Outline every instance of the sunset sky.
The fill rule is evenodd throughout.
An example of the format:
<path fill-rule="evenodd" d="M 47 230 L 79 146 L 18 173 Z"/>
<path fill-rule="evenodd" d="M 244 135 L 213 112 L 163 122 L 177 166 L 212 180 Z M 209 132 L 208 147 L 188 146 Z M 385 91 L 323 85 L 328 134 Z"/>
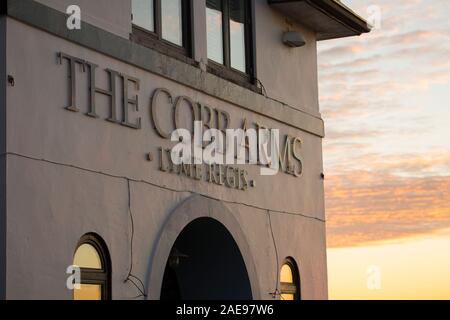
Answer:
<path fill-rule="evenodd" d="M 343 2 L 366 19 L 379 7 L 381 26 L 365 36 L 321 42 L 319 46 L 319 86 L 321 107 L 326 126 L 324 148 L 329 282 L 329 298 L 334 299 L 348 298 L 355 299 L 450 299 L 450 51 L 450 0 L 410 0 L 388 1 L 344 0 Z M 380 271 L 381 285 L 379 289 L 368 290 L 367 283 L 372 265 Z"/>

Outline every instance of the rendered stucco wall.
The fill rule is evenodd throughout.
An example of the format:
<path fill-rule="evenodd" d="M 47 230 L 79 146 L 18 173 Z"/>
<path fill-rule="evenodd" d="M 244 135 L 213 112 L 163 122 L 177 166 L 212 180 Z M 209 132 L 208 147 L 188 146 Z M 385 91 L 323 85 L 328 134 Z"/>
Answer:
<path fill-rule="evenodd" d="M 268 97 L 278 100 L 293 107 L 310 113 L 314 115 L 319 115 L 317 75 L 317 62 L 316 39 L 315 34 L 307 29 L 289 20 L 268 5 L 267 0 L 255 0 L 255 37 L 257 57 L 257 77 L 263 84 L 267 92 Z M 39 2 L 65 13 L 67 6 L 74 4 L 78 5 L 82 11 L 82 20 L 101 28 L 105 29 L 124 38 L 128 39 L 131 31 L 131 0 L 36 0 Z M 193 8 L 193 26 L 195 38 L 194 57 L 197 62 L 207 63 L 206 43 L 201 39 L 206 37 L 205 11 L 205 0 L 195 0 Z M 282 34 L 286 31 L 298 31 L 306 39 L 306 46 L 299 48 L 290 48 L 282 45 Z"/>
<path fill-rule="evenodd" d="M 137 295 L 136 289 L 124 281 L 130 265 L 130 221 L 128 202 L 127 178 L 131 179 L 131 207 L 134 218 L 133 270 L 150 288 L 151 253 L 165 222 L 180 203 L 196 194 L 207 195 L 224 204 L 239 223 L 249 247 L 248 253 L 255 265 L 260 299 L 270 299 L 275 287 L 279 265 L 286 256 L 294 257 L 299 265 L 302 284 L 302 297 L 306 299 L 323 299 L 327 297 L 323 190 L 321 138 L 262 115 L 255 113 L 183 85 L 59 38 L 12 19 L 8 17 L 7 52 L 7 73 L 14 75 L 16 86 L 7 88 L 7 121 L 10 125 L 7 134 L 8 167 L 7 186 L 7 298 L 44 299 L 70 299 L 71 293 L 65 286 L 67 276 L 64 271 L 72 262 L 72 256 L 79 237 L 88 232 L 95 232 L 104 237 L 111 255 L 113 275 L 113 299 L 128 299 Z M 303 141 L 304 175 L 298 178 L 282 173 L 272 177 L 259 176 L 259 166 L 246 167 L 257 186 L 243 192 L 158 171 L 158 161 L 147 162 L 145 156 L 149 151 L 156 155 L 158 146 L 170 146 L 167 141 L 159 137 L 151 126 L 149 104 L 154 88 L 168 88 L 176 96 L 186 95 L 193 99 L 228 111 L 232 120 L 231 127 L 240 127 L 242 118 L 274 128 L 279 128 L 282 133 L 301 137 Z M 99 64 L 97 86 L 106 88 L 107 84 L 103 69 L 108 68 L 139 78 L 141 82 L 139 93 L 140 107 L 139 113 L 132 113 L 132 117 L 142 116 L 142 130 L 135 130 L 104 121 L 107 116 L 107 99 L 97 95 L 97 109 L 101 119 L 92 119 L 84 115 L 87 109 L 87 77 L 77 67 L 80 113 L 73 113 L 64 109 L 68 102 L 67 66 L 58 64 L 57 53 L 62 52 Z M 269 208 L 278 255 L 277 264 L 267 211 L 260 208 Z M 317 99 L 316 92 L 307 92 L 311 100 Z M 170 72 L 175 73 L 180 71 L 168 65 Z M 260 59 L 262 75 L 265 65 Z M 280 212 L 297 212 L 302 214 L 289 214 Z"/>
<path fill-rule="evenodd" d="M 81 19 L 89 23 L 97 26 L 122 37 L 128 39 L 131 32 L 131 0 L 34 0 L 36 1 L 65 13 L 69 5 L 78 5 L 81 10 Z"/>
<path fill-rule="evenodd" d="M 6 157 L 4 154 L 6 151 L 6 84 L 7 79 L 6 72 L 6 17 L 1 15 L 0 20 L 0 153 L 2 154 L 0 157 L 0 299 L 4 299 L 6 294 L 6 234 L 6 165 Z"/>
<path fill-rule="evenodd" d="M 278 100 L 295 108 L 305 111 L 314 115 L 319 115 L 318 91 L 317 60 L 316 38 L 315 33 L 291 21 L 275 10 L 268 5 L 266 0 L 256 0 L 255 10 L 256 22 L 256 37 L 257 67 L 258 77 L 263 84 L 269 97 Z M 300 33 L 304 38 L 306 42 L 305 46 L 298 48 L 291 48 L 282 44 L 282 34 L 287 31 L 295 31 Z"/>

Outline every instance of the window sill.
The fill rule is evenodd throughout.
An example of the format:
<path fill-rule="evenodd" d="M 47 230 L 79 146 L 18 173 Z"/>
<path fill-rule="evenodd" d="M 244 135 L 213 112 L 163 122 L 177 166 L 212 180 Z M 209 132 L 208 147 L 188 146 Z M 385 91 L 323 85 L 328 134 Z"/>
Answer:
<path fill-rule="evenodd" d="M 132 25 L 132 34 L 129 36 L 131 41 L 156 51 L 167 56 L 174 58 L 192 66 L 198 67 L 198 63 L 194 59 L 190 57 L 186 48 L 180 47 L 164 40 L 158 39 L 156 35 L 152 32 L 135 25 Z M 237 70 L 226 68 L 226 67 L 211 60 L 208 59 L 207 72 L 240 86 L 262 95 L 262 89 L 252 82 L 254 81 L 249 75 Z"/>
<path fill-rule="evenodd" d="M 190 50 L 183 47 L 178 46 L 167 41 L 162 39 L 158 39 L 157 35 L 149 31 L 133 24 L 132 28 L 132 32 L 130 35 L 130 40 L 133 42 L 154 50 L 166 55 L 194 66 L 198 66 L 195 60 L 190 57 Z"/>
<path fill-rule="evenodd" d="M 208 60 L 207 70 L 208 72 L 233 83 L 243 87 L 259 94 L 262 94 L 262 89 L 257 86 L 251 76 L 234 69 L 230 69 L 226 67 L 211 60 Z"/>

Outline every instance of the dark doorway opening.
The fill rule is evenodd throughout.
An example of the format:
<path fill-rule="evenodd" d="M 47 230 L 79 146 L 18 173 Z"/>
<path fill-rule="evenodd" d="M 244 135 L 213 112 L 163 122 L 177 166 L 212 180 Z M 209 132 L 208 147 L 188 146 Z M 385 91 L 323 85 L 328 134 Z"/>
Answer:
<path fill-rule="evenodd" d="M 216 300 L 221 299 L 248 300 L 252 299 L 251 286 L 243 258 L 237 245 L 229 231 L 219 222 L 211 218 L 200 218 L 193 221 L 185 227 L 176 240 L 166 265 L 161 292 L 161 300 L 196 300 L 201 299 Z"/>

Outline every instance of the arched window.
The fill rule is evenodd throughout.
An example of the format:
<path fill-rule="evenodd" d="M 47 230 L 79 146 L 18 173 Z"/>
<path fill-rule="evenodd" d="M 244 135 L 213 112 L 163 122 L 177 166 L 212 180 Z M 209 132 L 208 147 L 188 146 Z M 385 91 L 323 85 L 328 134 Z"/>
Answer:
<path fill-rule="evenodd" d="M 74 300 L 108 300 L 111 296 L 111 273 L 110 260 L 106 245 L 100 237 L 94 234 L 85 234 L 80 240 L 77 246 L 73 260 L 73 265 L 80 267 L 81 275 L 81 286 L 79 289 L 75 289 L 73 295 Z"/>
<path fill-rule="evenodd" d="M 300 280 L 299 276 L 298 269 L 295 262 L 292 258 L 286 258 L 281 268 L 280 273 L 280 290 L 281 288 L 280 296 L 281 300 L 300 300 Z"/>

